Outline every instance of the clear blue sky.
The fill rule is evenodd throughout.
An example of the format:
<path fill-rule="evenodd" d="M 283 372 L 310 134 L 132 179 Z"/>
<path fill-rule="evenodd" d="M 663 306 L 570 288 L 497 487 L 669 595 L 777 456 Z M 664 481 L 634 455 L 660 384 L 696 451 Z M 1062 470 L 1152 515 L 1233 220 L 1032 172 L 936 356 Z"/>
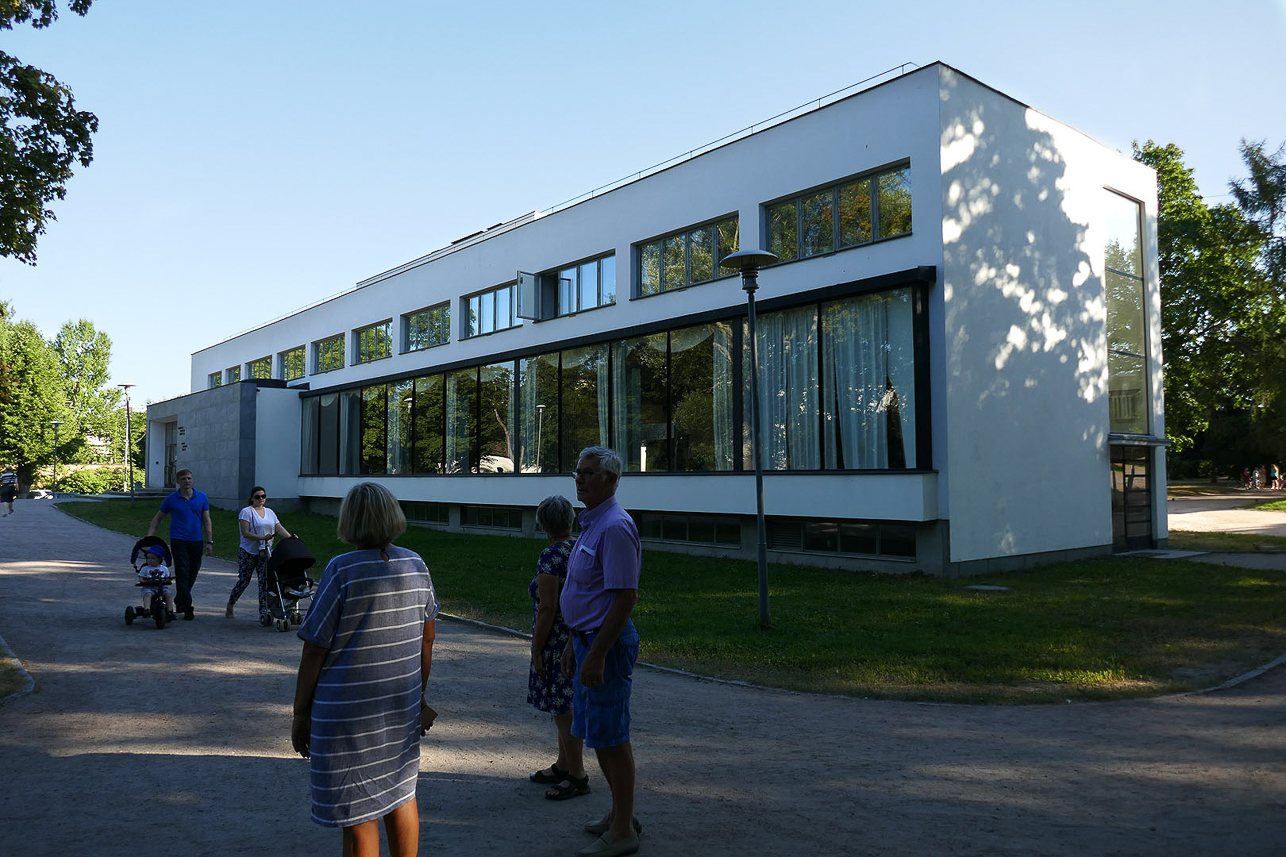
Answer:
<path fill-rule="evenodd" d="M 36 268 L 0 259 L 0 296 L 51 338 L 65 321 L 85 317 L 113 338 L 113 382 L 133 382 L 135 406 L 189 392 L 189 354 L 502 220 L 543 209 L 902 63 L 943 61 L 1123 152 L 1135 139 L 1178 143 L 1209 201 L 1226 201 L 1228 179 L 1242 174 L 1237 148 L 1240 138 L 1286 143 L 1286 96 L 1280 62 L 1286 51 L 1286 0 L 1059 3 L 813 0 L 809 4 L 736 0 L 637 3 L 559 2 L 444 3 L 397 0 L 368 4 L 322 0 L 100 0 L 82 17 L 64 14 L 51 29 L 0 31 L 2 49 L 57 76 L 100 121 L 93 164 L 75 175 L 40 245 Z"/>

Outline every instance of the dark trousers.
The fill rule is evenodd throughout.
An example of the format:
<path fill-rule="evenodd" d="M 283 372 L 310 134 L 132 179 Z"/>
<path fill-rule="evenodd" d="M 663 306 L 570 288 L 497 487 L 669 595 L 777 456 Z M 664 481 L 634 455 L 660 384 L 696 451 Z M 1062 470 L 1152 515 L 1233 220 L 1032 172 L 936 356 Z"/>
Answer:
<path fill-rule="evenodd" d="M 170 544 L 174 562 L 174 576 L 176 589 L 175 604 L 177 610 L 183 612 L 193 606 L 192 589 L 198 574 L 203 556 L 204 542 L 175 539 L 171 539 Z"/>

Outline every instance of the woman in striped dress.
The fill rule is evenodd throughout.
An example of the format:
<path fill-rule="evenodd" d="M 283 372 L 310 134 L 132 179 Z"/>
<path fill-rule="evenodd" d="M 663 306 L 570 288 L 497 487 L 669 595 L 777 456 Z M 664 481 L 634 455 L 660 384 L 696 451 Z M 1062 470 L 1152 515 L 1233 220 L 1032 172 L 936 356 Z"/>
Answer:
<path fill-rule="evenodd" d="M 406 528 L 405 518 L 396 499 L 378 483 L 361 483 L 351 488 L 340 507 L 338 537 L 358 550 L 335 557 L 326 567 L 299 637 L 304 641 L 295 697 L 291 739 L 295 750 L 310 759 L 311 818 L 320 825 L 342 828 L 344 857 L 379 854 L 378 820 L 383 818 L 391 856 L 412 857 L 418 852 L 419 817 L 416 799 L 420 737 L 428 731 L 435 713 L 422 696 L 430 672 L 434 625 L 439 606 L 427 567 L 417 554 L 390 544 Z"/>

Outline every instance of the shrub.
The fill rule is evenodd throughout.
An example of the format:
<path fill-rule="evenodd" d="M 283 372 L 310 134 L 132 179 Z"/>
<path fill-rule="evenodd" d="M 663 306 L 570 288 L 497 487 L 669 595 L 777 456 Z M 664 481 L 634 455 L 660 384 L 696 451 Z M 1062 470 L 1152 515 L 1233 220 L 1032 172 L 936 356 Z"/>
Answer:
<path fill-rule="evenodd" d="M 123 473 L 117 468 L 82 468 L 58 476 L 58 488 L 60 493 L 74 493 L 86 495 L 95 495 L 108 491 L 121 489 L 124 483 Z"/>

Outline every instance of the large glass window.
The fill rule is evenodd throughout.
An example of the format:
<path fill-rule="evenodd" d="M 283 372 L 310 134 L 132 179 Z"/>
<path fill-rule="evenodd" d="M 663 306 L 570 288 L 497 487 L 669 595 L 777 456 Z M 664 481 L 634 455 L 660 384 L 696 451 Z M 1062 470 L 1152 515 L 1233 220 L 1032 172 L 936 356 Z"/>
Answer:
<path fill-rule="evenodd" d="M 449 303 L 442 303 L 435 306 L 402 316 L 402 326 L 403 334 L 402 347 L 404 351 L 420 350 L 449 342 L 450 334 Z"/>
<path fill-rule="evenodd" d="M 467 337 L 490 333 L 519 325 L 521 321 L 516 312 L 517 288 L 515 284 L 509 284 L 467 297 L 465 301 L 467 312 L 463 335 Z"/>
<path fill-rule="evenodd" d="M 736 435 L 734 419 L 734 362 L 732 326 L 725 322 L 671 331 L 670 336 L 670 359 L 669 368 L 671 409 L 670 414 L 674 469 L 678 471 L 728 471 L 734 468 L 736 453 Z"/>
<path fill-rule="evenodd" d="M 314 374 L 333 371 L 344 368 L 344 334 L 339 334 L 313 343 L 313 370 Z"/>
<path fill-rule="evenodd" d="M 822 384 L 824 423 L 825 467 L 831 469 L 903 468 L 915 466 L 914 367 L 911 290 L 900 290 L 848 299 L 822 306 L 823 373 Z"/>
<path fill-rule="evenodd" d="M 560 471 L 558 448 L 558 431 L 559 421 L 558 398 L 559 354 L 556 352 L 519 360 L 520 455 L 519 472 L 550 473 Z"/>
<path fill-rule="evenodd" d="M 667 427 L 667 368 L 668 334 L 662 333 L 612 343 L 614 436 L 612 445 L 622 457 L 627 470 L 631 472 L 664 471 L 669 469 L 669 445 Z"/>
<path fill-rule="evenodd" d="M 481 366 L 479 372 L 479 472 L 514 472 L 514 443 L 515 423 L 513 362 Z"/>
<path fill-rule="evenodd" d="M 577 462 L 580 450 L 591 446 L 608 444 L 609 399 L 608 350 L 607 346 L 590 346 L 562 351 L 561 395 L 562 409 L 560 416 L 561 444 L 561 459 L 565 466 Z"/>
<path fill-rule="evenodd" d="M 312 397 L 301 400 L 301 450 L 300 471 L 301 475 L 312 475 L 318 473 L 319 429 L 319 397 Z"/>
<path fill-rule="evenodd" d="M 1112 432 L 1146 434 L 1149 428 L 1146 381 L 1146 356 L 1147 342 L 1144 277 L 1141 242 L 1141 206 L 1138 202 L 1105 190 L 1106 262 L 1105 280 L 1107 304 L 1107 325 L 1110 428 Z"/>
<path fill-rule="evenodd" d="M 572 468 L 581 448 L 611 443 L 634 472 L 750 470 L 749 345 L 745 321 L 715 322 L 448 372 L 313 397 L 305 404 L 303 473 L 551 473 Z M 916 468 L 915 302 L 912 289 L 904 288 L 762 314 L 758 320 L 758 355 L 765 468 L 775 470 Z M 1111 370 L 1118 385 L 1133 377 L 1121 354 L 1111 354 Z M 1113 397 L 1113 419 L 1124 419 L 1135 405 L 1126 397 Z"/>
<path fill-rule="evenodd" d="M 819 437 L 818 343 L 817 306 L 800 308 L 757 316 L 757 341 L 761 412 L 762 459 L 764 468 L 777 470 L 818 469 L 821 465 Z M 752 469 L 749 419 L 750 371 L 743 372 L 744 414 L 747 422 L 743 434 L 745 468 Z M 743 366 L 749 366 L 749 341 L 743 328 Z"/>
<path fill-rule="evenodd" d="M 640 272 L 639 295 L 654 294 L 708 281 L 726 275 L 719 267 L 720 260 L 738 249 L 739 239 L 739 221 L 735 216 L 656 240 L 639 246 Z"/>
<path fill-rule="evenodd" d="M 346 475 L 355 475 L 363 472 L 362 456 L 363 426 L 363 403 L 360 389 L 352 389 L 339 392 L 340 430 L 340 473 Z"/>
<path fill-rule="evenodd" d="M 246 377 L 252 379 L 270 379 L 272 375 L 272 356 L 268 356 L 252 361 L 246 364 Z"/>
<path fill-rule="evenodd" d="M 281 378 L 286 381 L 296 380 L 305 376 L 305 349 L 303 345 L 278 353 Z"/>
<path fill-rule="evenodd" d="M 414 379 L 414 472 L 422 474 L 436 474 L 444 472 L 444 432 L 445 428 L 444 413 L 444 375 L 438 374 Z"/>
<path fill-rule="evenodd" d="M 386 472 L 393 475 L 410 473 L 413 450 L 412 432 L 413 420 L 414 381 L 406 379 L 388 384 L 387 425 Z"/>
<path fill-rule="evenodd" d="M 444 472 L 455 474 L 474 472 L 476 466 L 477 390 L 477 367 L 472 367 L 446 373 L 446 422 L 445 465 Z"/>
<path fill-rule="evenodd" d="M 391 320 L 353 330 L 355 350 L 354 364 L 366 363 L 392 356 Z"/>
<path fill-rule="evenodd" d="M 387 469 L 387 425 L 388 385 L 380 384 L 363 388 L 361 392 L 361 451 L 360 472 L 364 475 L 384 475 Z"/>
<path fill-rule="evenodd" d="M 318 396 L 318 420 L 317 424 L 318 450 L 316 473 L 322 475 L 331 475 L 339 473 L 340 425 L 339 417 L 340 415 L 339 394 L 331 393 Z"/>
<path fill-rule="evenodd" d="M 783 262 L 822 254 L 870 242 L 874 237 L 887 238 L 909 233 L 912 229 L 910 172 L 908 167 L 884 171 L 778 202 L 766 207 L 768 247 Z"/>

